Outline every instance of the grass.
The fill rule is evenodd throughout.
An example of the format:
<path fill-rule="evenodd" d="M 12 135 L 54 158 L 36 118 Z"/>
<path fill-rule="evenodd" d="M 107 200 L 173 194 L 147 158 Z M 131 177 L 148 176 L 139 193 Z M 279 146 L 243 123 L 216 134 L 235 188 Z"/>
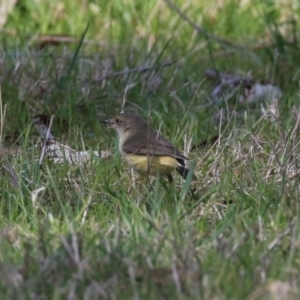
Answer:
<path fill-rule="evenodd" d="M 293 37 L 299 26 L 296 15 L 299 9 L 296 4 L 266 1 L 220 1 L 212 4 L 208 1 L 176 1 L 176 5 L 194 22 L 201 25 L 211 36 L 200 34 L 163 1 L 87 1 L 65 1 L 39 2 L 27 0 L 18 3 L 3 30 L 1 56 L 1 142 L 3 147 L 17 147 L 18 153 L 1 154 L 3 174 L 0 183 L 0 295 L 4 299 L 299 299 L 299 178 L 298 174 L 299 156 L 298 137 L 300 117 L 298 103 L 299 60 L 298 41 Z M 99 122 L 121 111 L 125 87 L 131 84 L 137 84 L 127 92 L 125 109 L 134 110 L 147 119 L 181 150 L 187 149 L 197 177 L 197 182 L 182 181 L 178 176 L 173 184 L 156 181 L 151 191 L 142 179 L 130 171 L 115 149 L 116 135 Z M 269 80 L 281 86 L 283 95 L 278 104 L 270 107 L 264 103 L 267 114 L 261 114 L 260 104 L 242 105 L 234 98 L 225 104 L 217 105 L 211 102 L 210 92 L 213 84 L 203 77 L 207 67 L 244 74 L 250 71 L 256 80 Z M 111 151 L 111 158 L 94 159 L 84 164 L 57 164 L 45 157 L 40 169 L 41 149 L 36 145 L 39 138 L 31 123 L 35 114 L 55 115 L 52 131 L 58 141 L 78 150 Z M 64 34 L 76 39 L 73 43 L 42 44 L 40 36 L 49 34 Z M 119 71 L 154 66 L 151 70 L 117 75 Z M 228 40 L 229 44 L 215 42 L 219 37 Z M 206 142 L 217 135 L 217 142 Z M 220 123 L 220 111 L 225 121 Z"/>

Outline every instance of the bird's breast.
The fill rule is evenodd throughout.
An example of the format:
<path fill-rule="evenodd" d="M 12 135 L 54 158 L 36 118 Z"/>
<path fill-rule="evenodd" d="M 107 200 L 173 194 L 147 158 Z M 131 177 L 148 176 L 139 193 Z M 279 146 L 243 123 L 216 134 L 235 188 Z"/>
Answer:
<path fill-rule="evenodd" d="M 123 151 L 122 155 L 126 162 L 139 173 L 144 174 L 156 175 L 157 173 L 164 174 L 170 174 L 178 165 L 178 161 L 175 159 L 171 157 L 167 156 L 151 156 L 143 155 L 125 154 Z"/>

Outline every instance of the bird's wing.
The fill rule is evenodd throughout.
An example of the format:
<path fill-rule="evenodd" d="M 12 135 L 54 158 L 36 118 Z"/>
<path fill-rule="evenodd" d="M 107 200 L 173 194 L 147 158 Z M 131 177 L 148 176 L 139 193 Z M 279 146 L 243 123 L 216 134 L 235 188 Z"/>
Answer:
<path fill-rule="evenodd" d="M 188 159 L 183 155 L 167 140 L 160 135 L 158 135 L 156 141 L 147 143 L 147 141 L 142 142 L 137 139 L 133 137 L 124 142 L 122 149 L 125 153 L 130 154 L 156 156 L 167 156 L 174 157 L 181 165 L 185 165 L 184 160 Z"/>

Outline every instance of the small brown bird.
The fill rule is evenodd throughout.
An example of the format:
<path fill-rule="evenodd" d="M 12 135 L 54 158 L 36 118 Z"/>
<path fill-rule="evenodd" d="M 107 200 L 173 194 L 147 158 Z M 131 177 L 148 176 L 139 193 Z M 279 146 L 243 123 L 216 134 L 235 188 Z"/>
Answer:
<path fill-rule="evenodd" d="M 185 160 L 188 159 L 167 140 L 155 130 L 148 125 L 145 121 L 136 114 L 124 112 L 110 119 L 102 121 L 102 122 L 115 129 L 119 137 L 119 149 L 122 156 L 129 165 L 140 174 L 146 176 L 150 175 L 155 176 L 158 174 L 166 176 L 171 183 L 172 181 L 172 172 L 176 169 L 185 180 L 189 171 L 185 166 Z"/>

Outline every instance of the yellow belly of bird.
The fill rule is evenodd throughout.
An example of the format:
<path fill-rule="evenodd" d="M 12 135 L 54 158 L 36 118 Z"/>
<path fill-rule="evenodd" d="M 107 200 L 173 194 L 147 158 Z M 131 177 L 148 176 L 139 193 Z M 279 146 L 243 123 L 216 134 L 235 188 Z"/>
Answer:
<path fill-rule="evenodd" d="M 178 161 L 175 159 L 171 157 L 167 156 L 149 156 L 149 157 L 145 155 L 126 155 L 124 158 L 129 165 L 139 173 L 144 176 L 149 175 L 153 175 L 154 177 L 158 173 L 162 175 L 166 175 L 171 173 L 178 165 Z"/>

